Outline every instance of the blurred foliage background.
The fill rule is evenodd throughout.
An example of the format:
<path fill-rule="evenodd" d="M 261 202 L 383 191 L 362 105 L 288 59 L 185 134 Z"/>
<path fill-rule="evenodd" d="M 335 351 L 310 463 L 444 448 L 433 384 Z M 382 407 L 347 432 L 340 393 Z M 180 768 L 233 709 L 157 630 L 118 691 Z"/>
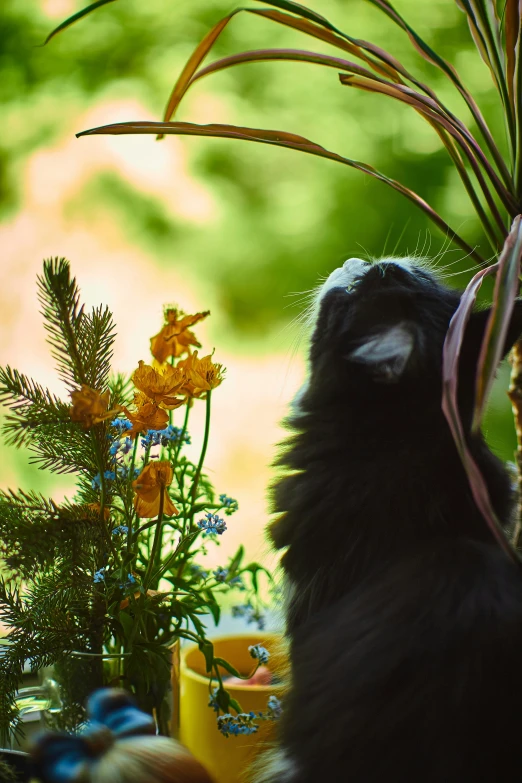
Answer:
<path fill-rule="evenodd" d="M 286 326 L 303 308 L 288 294 L 308 290 L 347 257 L 419 253 L 438 256 L 440 265 L 450 264 L 448 282 L 463 288 L 471 276 L 471 262 L 453 249 L 415 206 L 379 183 L 336 164 L 290 151 L 222 140 L 171 137 L 159 143 L 150 137 L 74 138 L 74 132 L 115 121 L 160 119 L 172 85 L 193 48 L 213 24 L 236 6 L 222 0 L 119 0 L 100 9 L 42 47 L 45 37 L 57 23 L 86 4 L 83 0 L 2 0 L 0 7 L 0 101 L 4 110 L 0 143 L 0 310 L 1 316 L 0 359 L 53 385 L 54 381 L 37 310 L 35 279 L 45 255 L 68 255 L 89 303 L 107 302 L 115 311 L 122 346 L 114 361 L 118 369 L 132 371 L 138 359 L 148 357 L 148 337 L 157 331 L 163 302 L 176 301 L 186 309 L 210 307 L 213 315 L 201 338 L 229 368 L 229 378 L 216 396 L 215 426 L 208 461 L 219 490 L 238 496 L 243 525 L 230 535 L 230 549 L 245 538 L 252 548 L 265 551 L 261 532 L 266 522 L 265 491 L 274 444 L 281 435 L 277 424 L 303 377 L 306 340 L 294 351 L 299 329 Z M 469 242 L 489 257 L 489 250 L 466 195 L 436 134 L 412 111 L 389 100 L 342 87 L 334 70 L 302 64 L 265 63 L 234 68 L 198 82 L 182 104 L 178 120 L 233 123 L 295 132 L 340 153 L 367 162 L 416 190 Z M 455 65 L 495 131 L 501 116 L 488 71 L 475 52 L 464 17 L 453 0 L 396 0 L 397 8 L 430 45 Z M 309 0 L 309 6 L 350 34 L 383 45 L 436 91 L 468 123 L 471 119 L 448 81 L 415 53 L 402 32 L 365 0 Z M 240 14 L 225 31 L 214 50 L 215 58 L 244 49 L 279 45 L 306 49 L 307 41 L 298 34 L 261 19 Z M 58 493 L 70 491 L 70 479 L 46 476 L 27 466 L 27 457 L 2 447 L 0 483 Z M 508 367 L 500 372 L 486 424 L 489 440 L 503 459 L 512 459 L 515 439 L 506 391 Z"/>

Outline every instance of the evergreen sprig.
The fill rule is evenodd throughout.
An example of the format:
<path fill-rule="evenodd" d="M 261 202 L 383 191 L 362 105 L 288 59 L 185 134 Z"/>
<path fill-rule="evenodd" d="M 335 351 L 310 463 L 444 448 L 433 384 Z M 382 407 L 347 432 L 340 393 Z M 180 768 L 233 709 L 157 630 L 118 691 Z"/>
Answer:
<path fill-rule="evenodd" d="M 79 335 L 85 333 L 82 322 L 84 315 L 84 307 L 80 305 L 80 293 L 75 279 L 70 277 L 70 264 L 65 258 L 55 258 L 44 261 L 43 275 L 38 277 L 38 297 L 42 306 L 42 313 L 52 355 L 56 359 L 59 375 L 70 389 L 89 383 L 87 369 L 84 365 L 79 348 Z"/>

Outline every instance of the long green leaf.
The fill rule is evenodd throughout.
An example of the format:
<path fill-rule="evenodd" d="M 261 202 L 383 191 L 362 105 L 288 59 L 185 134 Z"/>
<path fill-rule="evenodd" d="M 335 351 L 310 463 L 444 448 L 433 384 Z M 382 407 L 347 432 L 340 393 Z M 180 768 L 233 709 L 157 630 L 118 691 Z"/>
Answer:
<path fill-rule="evenodd" d="M 469 449 L 460 416 L 457 399 L 458 391 L 458 365 L 466 327 L 474 307 L 478 292 L 485 276 L 495 273 L 498 269 L 498 263 L 476 273 L 461 297 L 461 302 L 450 323 L 443 350 L 443 384 L 442 409 L 447 420 L 464 468 L 468 477 L 472 494 L 476 504 L 483 516 L 494 537 L 505 552 L 518 563 L 518 557 L 507 539 L 500 522 L 493 508 L 484 478 Z"/>
<path fill-rule="evenodd" d="M 244 127 L 218 124 L 202 125 L 180 122 L 165 123 L 159 122 L 128 122 L 108 125 L 80 132 L 77 136 L 108 134 L 112 135 L 159 134 L 191 135 L 230 138 L 269 144 L 293 149 L 335 161 L 365 173 L 385 183 L 406 197 L 427 214 L 430 218 L 446 235 L 450 239 L 480 264 L 486 263 L 480 254 L 463 240 L 424 199 L 397 181 L 386 176 L 372 167 L 359 161 L 340 156 L 301 136 L 280 131 L 266 130 Z"/>
<path fill-rule="evenodd" d="M 46 38 L 43 45 L 45 45 L 55 36 L 89 14 L 102 6 L 112 2 L 116 2 L 116 0 L 98 0 L 68 18 L 54 29 Z"/>
<path fill-rule="evenodd" d="M 521 217 L 517 216 L 513 222 L 512 228 L 506 241 L 499 259 L 492 307 L 488 321 L 482 346 L 477 370 L 476 391 L 476 396 L 472 430 L 477 432 L 482 420 L 486 403 L 493 384 L 498 367 L 504 352 L 504 346 L 518 290 L 522 255 L 522 224 Z"/>

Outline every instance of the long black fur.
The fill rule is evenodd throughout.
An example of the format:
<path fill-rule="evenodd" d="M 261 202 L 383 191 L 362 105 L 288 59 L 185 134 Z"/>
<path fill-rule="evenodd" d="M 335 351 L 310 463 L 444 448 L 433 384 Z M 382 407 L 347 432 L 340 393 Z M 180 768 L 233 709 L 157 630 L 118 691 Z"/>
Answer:
<path fill-rule="evenodd" d="M 513 783 L 522 779 L 522 571 L 500 550 L 476 505 L 441 407 L 443 341 L 460 296 L 420 269 L 407 270 L 392 264 L 377 264 L 364 274 L 353 290 L 330 290 L 322 301 L 311 345 L 309 385 L 288 425 L 294 430 L 278 462 L 286 471 L 274 486 L 274 510 L 278 516 L 270 531 L 276 548 L 287 548 L 282 560 L 289 587 L 287 626 L 291 644 L 292 688 L 287 698 L 280 747 L 294 771 L 272 780 L 311 783 L 319 780 L 358 783 L 462 783 L 482 781 Z M 488 312 L 473 313 L 462 349 L 459 378 L 459 406 L 472 453 L 485 478 L 496 513 L 506 526 L 510 522 L 513 502 L 511 482 L 501 462 L 491 453 L 481 434 L 471 435 L 475 370 Z M 413 348 L 404 367 L 391 380 L 379 362 L 362 362 L 355 352 L 369 339 L 399 325 L 413 337 Z M 522 331 L 522 304 L 517 302 L 505 347 L 506 353 Z"/>

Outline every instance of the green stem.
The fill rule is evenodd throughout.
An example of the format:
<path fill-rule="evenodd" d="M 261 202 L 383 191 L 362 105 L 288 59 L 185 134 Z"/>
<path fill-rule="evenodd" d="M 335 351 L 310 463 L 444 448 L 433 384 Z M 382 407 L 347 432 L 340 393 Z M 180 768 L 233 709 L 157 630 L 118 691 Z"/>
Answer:
<path fill-rule="evenodd" d="M 147 590 L 149 586 L 149 580 L 154 570 L 157 558 L 161 555 L 161 545 L 162 533 L 163 519 L 164 499 L 167 488 L 161 483 L 161 489 L 159 510 L 153 543 L 146 572 L 142 583 L 145 590 Z"/>
<path fill-rule="evenodd" d="M 132 484 L 134 480 L 134 471 L 137 451 L 138 443 L 138 434 L 135 439 L 133 449 L 129 471 L 128 480 L 128 493 L 130 502 L 130 506 L 132 509 Z M 134 512 L 131 510 L 128 520 L 127 545 L 127 551 L 130 551 L 132 544 L 133 528 Z"/>
<path fill-rule="evenodd" d="M 185 415 L 181 433 L 179 441 L 176 447 L 174 460 L 177 464 L 178 459 L 183 443 L 184 438 L 187 431 L 188 422 L 190 411 L 190 406 L 187 400 Z"/>
<path fill-rule="evenodd" d="M 211 401 L 211 390 L 207 391 L 206 404 L 205 428 L 203 442 L 200 457 L 194 478 L 191 491 L 190 523 L 191 523 L 194 515 L 194 508 L 196 500 L 198 487 L 208 444 L 210 427 Z"/>

